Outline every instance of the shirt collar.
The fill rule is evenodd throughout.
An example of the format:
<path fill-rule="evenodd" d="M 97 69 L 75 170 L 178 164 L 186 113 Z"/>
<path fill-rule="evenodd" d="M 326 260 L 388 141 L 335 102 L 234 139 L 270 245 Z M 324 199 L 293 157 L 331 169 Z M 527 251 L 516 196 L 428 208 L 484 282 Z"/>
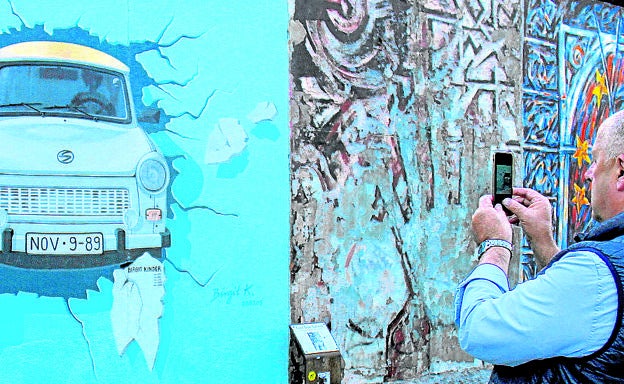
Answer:
<path fill-rule="evenodd" d="M 586 232 L 577 234 L 574 238 L 576 242 L 583 241 L 603 241 L 612 239 L 621 235 L 624 233 L 624 212 L 623 212 L 611 218 L 602 222 L 594 222 Z"/>

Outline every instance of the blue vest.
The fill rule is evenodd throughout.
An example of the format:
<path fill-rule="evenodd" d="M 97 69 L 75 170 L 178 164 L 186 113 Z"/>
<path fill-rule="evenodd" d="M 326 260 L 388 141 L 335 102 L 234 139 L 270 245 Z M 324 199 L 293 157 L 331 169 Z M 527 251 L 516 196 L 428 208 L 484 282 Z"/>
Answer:
<path fill-rule="evenodd" d="M 562 256 L 571 251 L 586 250 L 594 252 L 605 261 L 614 277 L 618 293 L 618 308 L 616 324 L 610 338 L 602 348 L 591 355 L 581 358 L 574 358 L 558 357 L 541 360 L 535 360 L 515 367 L 495 366 L 490 379 L 490 383 L 624 383 L 624 328 L 623 324 L 624 298 L 624 212 L 598 225 L 585 234 L 579 235 L 575 238 L 578 242 L 556 255 L 545 269 L 560 260 Z"/>

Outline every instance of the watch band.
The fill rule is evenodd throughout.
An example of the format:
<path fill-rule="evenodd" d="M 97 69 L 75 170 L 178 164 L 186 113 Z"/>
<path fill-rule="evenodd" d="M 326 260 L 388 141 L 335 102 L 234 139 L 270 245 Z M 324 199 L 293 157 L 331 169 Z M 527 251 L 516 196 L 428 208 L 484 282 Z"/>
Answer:
<path fill-rule="evenodd" d="M 478 250 L 478 259 L 480 259 L 483 254 L 489 249 L 495 247 L 501 247 L 506 249 L 510 252 L 510 256 L 514 255 L 513 254 L 513 247 L 512 243 L 506 240 L 500 239 L 487 239 L 480 243 Z"/>

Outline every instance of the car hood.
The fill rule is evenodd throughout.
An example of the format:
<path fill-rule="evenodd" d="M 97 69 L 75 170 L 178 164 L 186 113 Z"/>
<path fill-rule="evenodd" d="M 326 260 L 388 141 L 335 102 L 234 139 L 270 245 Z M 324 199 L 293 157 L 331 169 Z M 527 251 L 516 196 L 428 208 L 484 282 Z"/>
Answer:
<path fill-rule="evenodd" d="M 63 175 L 94 176 L 98 175 L 125 176 L 134 175 L 138 161 L 154 148 L 145 134 L 138 126 L 127 124 L 123 125 L 91 120 L 48 117 L 19 117 L 0 120 L 0 173 L 7 174 L 36 175 Z"/>

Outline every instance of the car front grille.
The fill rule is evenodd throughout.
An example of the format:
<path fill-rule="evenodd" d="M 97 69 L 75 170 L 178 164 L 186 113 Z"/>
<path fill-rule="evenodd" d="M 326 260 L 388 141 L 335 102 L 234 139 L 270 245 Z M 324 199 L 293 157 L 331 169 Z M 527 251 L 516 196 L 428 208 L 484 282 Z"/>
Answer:
<path fill-rule="evenodd" d="M 5 210 L 11 215 L 41 215 L 64 216 L 123 216 L 124 212 L 130 207 L 129 194 L 127 189 L 67 188 L 6 187 L 0 185 L 0 208 Z"/>

